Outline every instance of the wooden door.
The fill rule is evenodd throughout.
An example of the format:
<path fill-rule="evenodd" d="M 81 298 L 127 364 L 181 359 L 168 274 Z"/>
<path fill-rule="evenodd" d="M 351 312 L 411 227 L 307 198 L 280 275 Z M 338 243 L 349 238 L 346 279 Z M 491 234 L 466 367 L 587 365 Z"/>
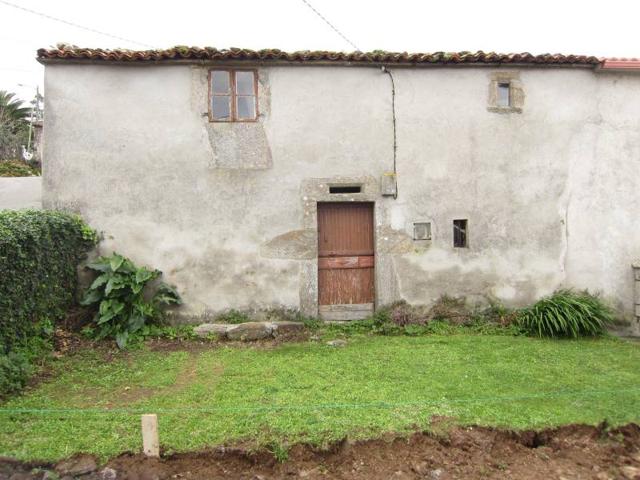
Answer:
<path fill-rule="evenodd" d="M 318 202 L 318 264 L 319 312 L 321 317 L 326 319 L 345 320 L 363 318 L 371 314 L 374 306 L 374 245 L 373 204 L 361 202 Z"/>

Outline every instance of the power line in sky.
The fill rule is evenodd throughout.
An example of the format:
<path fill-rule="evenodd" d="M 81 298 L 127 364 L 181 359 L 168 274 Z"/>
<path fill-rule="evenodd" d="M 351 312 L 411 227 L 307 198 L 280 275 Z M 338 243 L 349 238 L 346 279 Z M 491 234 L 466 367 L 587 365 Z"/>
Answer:
<path fill-rule="evenodd" d="M 317 10 L 306 0 L 300 0 L 307 6 L 321 19 L 333 30 L 356 50 L 360 50 L 355 44 L 355 43 L 350 40 L 339 30 L 330 22 Z"/>
<path fill-rule="evenodd" d="M 4 0 L 0 0 L 0 3 L 44 18 L 68 25 L 80 29 L 115 39 L 133 44 L 135 44 L 153 49 L 155 46 L 122 37 L 81 25 L 59 18 L 40 12 L 26 8 L 22 6 Z"/>

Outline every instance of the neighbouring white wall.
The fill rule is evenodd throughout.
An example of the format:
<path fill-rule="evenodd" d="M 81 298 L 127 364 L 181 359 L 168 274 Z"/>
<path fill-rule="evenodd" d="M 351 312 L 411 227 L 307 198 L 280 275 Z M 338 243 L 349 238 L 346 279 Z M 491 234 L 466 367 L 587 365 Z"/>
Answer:
<path fill-rule="evenodd" d="M 38 209 L 42 208 L 42 177 L 0 177 L 0 210 L 5 209 L 25 209 L 27 208 Z"/>
<path fill-rule="evenodd" d="M 393 168 L 390 80 L 378 68 L 297 66 L 260 67 L 260 120 L 252 124 L 210 124 L 207 119 L 207 70 L 199 66 L 115 66 L 51 64 L 46 67 L 45 207 L 77 211 L 104 233 L 103 252 L 115 249 L 139 262 L 162 269 L 184 296 L 186 315 L 207 315 L 230 308 L 255 309 L 283 306 L 313 312 L 316 241 L 312 210 L 315 200 L 326 199 L 328 181 L 359 180 L 372 189 L 362 195 L 340 197 L 345 200 L 369 198 L 381 176 Z M 403 298 L 414 303 L 430 303 L 443 294 L 467 296 L 472 299 L 496 298 L 510 305 L 523 305 L 562 286 L 600 290 L 630 320 L 633 307 L 631 261 L 640 255 L 640 223 L 632 220 L 640 205 L 635 188 L 640 179 L 640 75 L 599 73 L 584 68 L 506 69 L 510 75 L 518 75 L 524 98 L 522 113 L 496 113 L 488 109 L 489 84 L 503 70 L 490 68 L 392 69 L 396 83 L 398 198 L 376 196 L 377 303 Z M 452 219 L 469 219 L 469 249 L 452 248 Z M 419 243 L 412 240 L 412 223 L 431 221 L 433 240 Z"/>
<path fill-rule="evenodd" d="M 590 93 L 593 106 L 581 129 L 570 138 L 568 143 L 570 176 L 566 186 L 567 218 L 569 245 L 566 258 L 567 283 L 580 287 L 588 287 L 608 294 L 616 303 L 617 308 L 632 316 L 634 279 L 630 263 L 640 258 L 640 222 L 638 218 L 640 207 L 640 75 L 598 75 Z M 634 323 L 638 334 L 640 328 Z"/>

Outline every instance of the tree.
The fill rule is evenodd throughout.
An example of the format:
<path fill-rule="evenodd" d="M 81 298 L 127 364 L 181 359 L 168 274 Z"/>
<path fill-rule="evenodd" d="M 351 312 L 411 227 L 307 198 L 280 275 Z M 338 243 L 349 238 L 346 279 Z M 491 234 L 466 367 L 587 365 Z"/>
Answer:
<path fill-rule="evenodd" d="M 27 106 L 23 106 L 23 102 L 13 93 L 2 90 L 0 90 L 0 160 L 6 160 L 21 159 L 22 146 L 28 142 L 29 128 L 29 118 L 31 114 L 31 107 Z"/>
<path fill-rule="evenodd" d="M 4 125 L 8 123 L 13 124 L 18 124 L 21 122 L 26 122 L 30 116 L 31 108 L 27 106 L 23 107 L 23 102 L 13 93 L 2 90 L 0 90 L 0 124 Z"/>

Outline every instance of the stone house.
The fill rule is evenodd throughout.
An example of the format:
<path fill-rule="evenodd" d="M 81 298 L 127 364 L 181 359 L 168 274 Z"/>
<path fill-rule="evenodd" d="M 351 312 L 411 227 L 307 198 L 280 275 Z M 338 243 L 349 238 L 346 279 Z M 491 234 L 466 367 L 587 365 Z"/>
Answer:
<path fill-rule="evenodd" d="M 482 53 L 425 54 L 252 51 L 178 47 L 162 51 L 112 51 L 63 46 L 38 50 L 38 60 L 45 65 L 46 98 L 43 199 L 45 207 L 76 211 L 104 233 L 103 254 L 115 249 L 137 262 L 159 268 L 186 300 L 181 312 L 186 317 L 207 317 L 229 309 L 250 310 L 289 308 L 328 318 L 356 318 L 397 299 L 428 305 L 444 294 L 466 297 L 472 303 L 496 299 L 508 305 L 524 305 L 563 286 L 602 292 L 628 321 L 635 320 L 633 260 L 640 256 L 640 194 L 640 62 L 580 56 Z"/>

